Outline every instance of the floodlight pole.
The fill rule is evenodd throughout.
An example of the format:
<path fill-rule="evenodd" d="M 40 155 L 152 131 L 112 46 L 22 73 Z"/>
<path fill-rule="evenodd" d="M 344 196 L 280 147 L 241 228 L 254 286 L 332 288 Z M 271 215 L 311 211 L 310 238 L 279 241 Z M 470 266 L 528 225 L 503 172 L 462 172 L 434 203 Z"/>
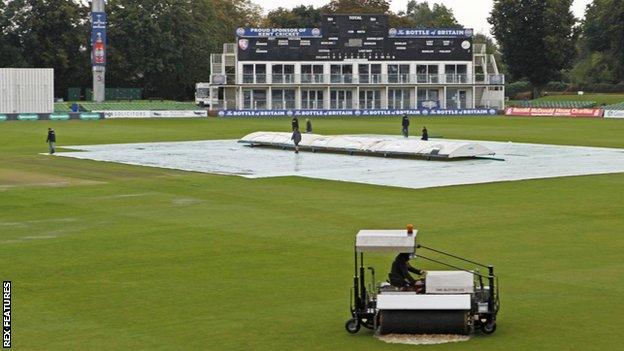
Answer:
<path fill-rule="evenodd" d="M 92 0 L 92 5 L 91 10 L 92 14 L 91 18 L 92 24 L 92 57 L 93 87 L 93 102 L 103 102 L 105 99 L 105 80 L 106 48 L 106 18 L 104 14 L 103 23 L 101 17 L 95 15 L 105 13 L 105 0 Z"/>

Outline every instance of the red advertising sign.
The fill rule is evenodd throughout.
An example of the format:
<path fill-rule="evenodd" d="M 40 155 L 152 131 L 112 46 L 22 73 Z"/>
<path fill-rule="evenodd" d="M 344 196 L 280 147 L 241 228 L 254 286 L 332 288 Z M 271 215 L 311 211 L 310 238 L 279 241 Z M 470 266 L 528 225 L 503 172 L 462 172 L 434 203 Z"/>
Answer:
<path fill-rule="evenodd" d="M 585 108 L 528 108 L 510 107 L 505 110 L 505 115 L 510 116 L 543 116 L 566 117 L 592 117 L 597 118 L 602 117 L 603 109 Z"/>

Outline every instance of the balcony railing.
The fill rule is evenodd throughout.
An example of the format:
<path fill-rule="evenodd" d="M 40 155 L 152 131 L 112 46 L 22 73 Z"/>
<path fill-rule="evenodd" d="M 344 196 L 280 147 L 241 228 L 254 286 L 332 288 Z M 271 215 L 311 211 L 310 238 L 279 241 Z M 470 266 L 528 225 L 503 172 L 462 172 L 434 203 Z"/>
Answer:
<path fill-rule="evenodd" d="M 275 110 L 288 109 L 295 109 L 295 100 L 273 100 L 272 102 L 272 106 L 271 108 Z"/>
<path fill-rule="evenodd" d="M 243 74 L 240 78 L 240 84 L 346 84 L 424 84 L 453 85 L 470 84 L 501 85 L 505 84 L 505 76 L 493 74 L 489 75 L 477 74 L 478 75 L 458 74 L 323 74 L 274 74 L 269 77 L 265 74 Z M 228 76 L 228 84 L 232 83 Z"/>

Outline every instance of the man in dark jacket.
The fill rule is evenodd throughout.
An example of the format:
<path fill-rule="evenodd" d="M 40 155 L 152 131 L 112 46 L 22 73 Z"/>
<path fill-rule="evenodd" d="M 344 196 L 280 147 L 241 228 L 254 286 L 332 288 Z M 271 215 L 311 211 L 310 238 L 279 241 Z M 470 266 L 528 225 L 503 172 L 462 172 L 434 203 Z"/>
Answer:
<path fill-rule="evenodd" d="M 55 146 L 56 138 L 54 130 L 51 128 L 49 128 L 48 131 L 46 142 L 48 143 L 49 147 L 49 154 L 54 154 L 55 152 Z"/>
<path fill-rule="evenodd" d="M 420 275 L 426 274 L 426 271 L 417 269 L 413 267 L 409 264 L 410 257 L 410 253 L 400 253 L 395 259 L 392 265 L 391 271 L 389 275 L 389 281 L 392 286 L 399 287 L 408 290 L 413 289 L 418 290 L 419 285 L 416 279 L 411 276 L 410 272 Z"/>
<path fill-rule="evenodd" d="M 410 122 L 408 117 L 407 114 L 405 114 L 402 119 L 402 128 L 403 136 L 407 138 L 409 133 L 408 134 L 408 130 Z"/>
<path fill-rule="evenodd" d="M 295 129 L 291 137 L 291 141 L 292 139 L 295 145 L 295 153 L 298 153 L 299 151 L 299 146 L 298 146 L 302 138 L 301 134 L 298 129 Z"/>
<path fill-rule="evenodd" d="M 297 117 L 293 117 L 291 123 L 292 131 L 299 130 L 299 122 Z"/>
<path fill-rule="evenodd" d="M 312 133 L 312 124 L 309 118 L 307 119 L 306 120 L 306 133 L 308 134 Z"/>
<path fill-rule="evenodd" d="M 423 127 L 422 133 L 422 137 L 421 139 L 425 141 L 429 140 L 428 139 L 428 132 L 426 128 L 427 127 Z"/>

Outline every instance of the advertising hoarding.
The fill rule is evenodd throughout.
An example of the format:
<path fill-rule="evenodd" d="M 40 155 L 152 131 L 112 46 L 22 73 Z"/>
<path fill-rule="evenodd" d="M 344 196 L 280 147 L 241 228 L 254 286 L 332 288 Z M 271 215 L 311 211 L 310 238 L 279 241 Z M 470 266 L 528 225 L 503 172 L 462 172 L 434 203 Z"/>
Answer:
<path fill-rule="evenodd" d="M 91 14 L 92 32 L 91 36 L 92 54 L 92 66 L 106 66 L 106 52 L 107 32 L 106 34 L 107 17 L 105 12 L 92 12 Z"/>

